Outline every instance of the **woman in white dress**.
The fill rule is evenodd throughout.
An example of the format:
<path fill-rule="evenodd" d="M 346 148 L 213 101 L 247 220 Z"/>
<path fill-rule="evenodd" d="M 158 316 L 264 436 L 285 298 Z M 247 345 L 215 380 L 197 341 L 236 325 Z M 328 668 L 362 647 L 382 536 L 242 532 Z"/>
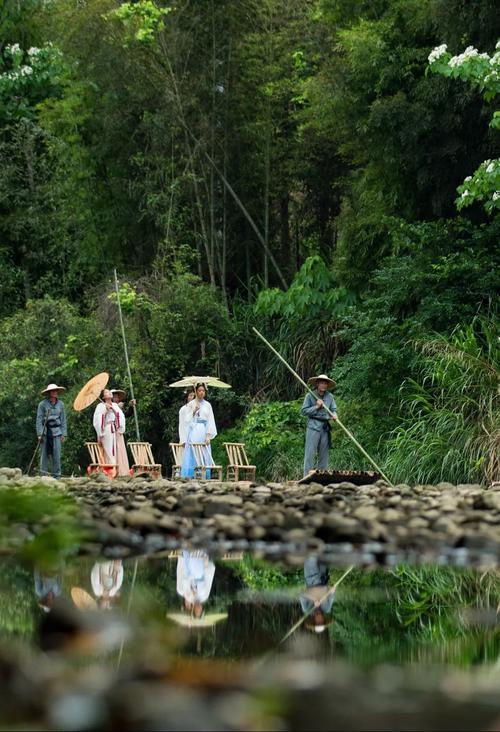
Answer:
<path fill-rule="evenodd" d="M 195 397 L 194 387 L 191 387 L 184 392 L 185 400 L 184 405 L 180 408 L 179 413 L 179 443 L 184 446 L 186 442 L 187 436 L 187 432 L 186 419 L 187 413 L 189 406 L 189 404 Z"/>
<path fill-rule="evenodd" d="M 194 477 L 194 468 L 196 464 L 194 453 L 191 447 L 192 443 L 204 443 L 204 459 L 206 466 L 215 464 L 212 458 L 210 442 L 217 435 L 217 431 L 211 404 L 205 399 L 206 393 L 206 388 L 204 384 L 197 384 L 195 388 L 195 398 L 186 405 L 184 423 L 186 430 L 186 434 L 185 447 L 181 470 L 181 477 Z"/>
<path fill-rule="evenodd" d="M 107 464 L 116 465 L 117 469 L 118 475 L 129 475 L 129 464 L 123 435 L 125 434 L 126 422 L 125 417 L 120 407 L 112 399 L 112 394 L 110 390 L 106 389 L 101 392 L 100 400 L 102 400 L 97 406 L 94 413 L 93 424 L 97 435 L 98 441 L 101 445 L 104 451 Z"/>
<path fill-rule="evenodd" d="M 117 596 L 121 587 L 123 582 L 124 572 L 122 564 L 122 560 L 113 560 L 104 562 L 96 562 L 91 571 L 91 582 L 93 591 L 98 603 L 99 607 L 107 609 L 111 608 L 111 598 Z"/>
<path fill-rule="evenodd" d="M 184 606 L 183 609 L 197 619 L 202 616 L 204 604 L 208 600 L 212 587 L 215 571 L 215 566 L 204 551 L 194 552 L 189 552 L 184 550 L 181 557 L 178 558 L 177 567 L 177 581 L 176 586 L 177 592 L 183 599 Z"/>

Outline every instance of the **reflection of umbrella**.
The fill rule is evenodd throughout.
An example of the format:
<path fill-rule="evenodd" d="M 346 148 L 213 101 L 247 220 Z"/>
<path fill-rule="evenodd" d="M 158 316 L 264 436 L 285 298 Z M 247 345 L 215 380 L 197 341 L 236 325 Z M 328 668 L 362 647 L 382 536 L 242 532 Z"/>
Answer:
<path fill-rule="evenodd" d="M 106 386 L 109 379 L 109 375 L 107 372 L 103 372 L 90 379 L 80 391 L 73 404 L 73 408 L 77 411 L 81 411 L 92 404 L 99 396 L 101 392 Z"/>
<path fill-rule="evenodd" d="M 93 597 L 80 587 L 71 587 L 71 596 L 74 603 L 80 610 L 93 610 L 97 609 L 97 604 Z"/>
<path fill-rule="evenodd" d="M 191 617 L 189 614 L 177 613 L 168 613 L 167 617 L 179 625 L 189 628 L 202 628 L 211 627 L 228 617 L 227 613 L 213 613 L 205 615 L 200 618 Z"/>
<path fill-rule="evenodd" d="M 196 386 L 196 384 L 204 384 L 208 386 L 219 388 L 231 388 L 231 385 L 224 382 L 215 377 L 207 376 L 187 376 L 180 380 L 169 385 L 171 387 L 183 387 Z"/>

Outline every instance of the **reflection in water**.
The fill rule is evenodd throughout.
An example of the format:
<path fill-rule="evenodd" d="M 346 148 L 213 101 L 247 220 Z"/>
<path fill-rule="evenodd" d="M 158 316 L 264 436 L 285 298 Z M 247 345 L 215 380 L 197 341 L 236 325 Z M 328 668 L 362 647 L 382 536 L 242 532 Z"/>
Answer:
<path fill-rule="evenodd" d="M 118 600 L 120 596 L 119 593 L 123 583 L 124 573 L 122 560 L 118 560 L 102 562 L 96 562 L 92 568 L 91 573 L 91 583 L 93 592 L 97 600 L 97 605 L 102 609 L 111 609 L 113 599 Z"/>
<path fill-rule="evenodd" d="M 182 613 L 168 613 L 167 617 L 179 625 L 187 628 L 196 629 L 213 627 L 218 623 L 227 618 L 227 613 L 205 613 L 205 606 L 210 596 L 215 574 L 215 565 L 204 551 L 189 552 L 184 550 L 177 560 L 176 573 L 176 593 L 183 598 Z M 201 637 L 197 636 L 196 652 L 201 653 Z"/>
<path fill-rule="evenodd" d="M 315 658 L 326 660 L 344 658 L 355 665 L 369 666 L 382 662 L 467 665 L 494 662 L 500 657 L 500 629 L 495 611 L 500 603 L 500 575 L 494 572 L 482 573 L 472 570 L 456 570 L 449 568 L 400 566 L 390 570 L 355 570 L 332 592 L 344 572 L 324 564 L 312 555 L 301 565 L 289 566 L 264 562 L 247 555 L 214 560 L 203 552 L 184 552 L 170 559 L 139 560 L 135 587 L 124 579 L 128 562 L 76 559 L 49 571 L 37 567 L 34 573 L 12 560 L 0 561 L 0 638 L 35 639 L 43 606 L 47 619 L 65 599 L 84 614 L 113 604 L 117 614 L 127 615 L 127 608 L 131 606 L 130 619 L 137 637 L 147 639 L 158 626 L 176 643 L 168 651 L 178 656 L 203 656 L 207 658 L 250 659 L 281 651 L 292 628 L 294 641 L 312 634 L 320 636 L 311 648 Z M 200 633 L 172 634 L 175 625 L 200 630 Z M 133 643 L 123 649 L 128 658 L 135 652 Z"/>
<path fill-rule="evenodd" d="M 10 649 L 25 649 L 28 661 L 19 677 L 33 684 L 26 692 L 20 681 L 10 688 L 20 688 L 18 706 L 22 710 L 27 698 L 38 700 L 41 717 L 32 718 L 32 728 L 54 728 L 51 713 L 62 697 L 67 704 L 65 724 L 55 728 L 157 729 L 167 727 L 168 715 L 195 709 L 186 689 L 198 699 L 218 699 L 238 687 L 237 709 L 247 679 L 258 679 L 267 693 L 281 687 L 290 691 L 280 702 L 302 716 L 297 724 L 278 728 L 305 729 L 313 708 L 327 730 L 333 718 L 339 728 L 366 729 L 378 719 L 378 729 L 404 729 L 399 713 L 409 708 L 411 719 L 408 728 L 420 728 L 416 722 L 434 715 L 425 729 L 457 728 L 463 717 L 455 718 L 458 688 L 493 727 L 497 690 L 491 679 L 499 681 L 500 627 L 496 608 L 500 605 L 500 574 L 429 566 L 399 566 L 389 570 L 340 570 L 322 563 L 314 555 L 293 566 L 266 563 L 248 555 L 215 560 L 202 552 L 184 552 L 170 559 L 138 560 L 136 583 L 124 581 L 128 563 L 79 559 L 50 571 L 38 568 L 33 571 L 11 559 L 0 561 L 0 677 L 17 679 L 15 670 L 1 676 L 15 655 Z M 95 703 L 94 712 L 105 715 L 93 725 L 78 727 L 74 711 L 90 708 Z M 227 718 L 208 727 L 205 712 L 200 712 L 189 728 L 227 728 Z M 122 593 L 123 601 L 115 612 L 100 612 L 95 598 L 105 607 Z M 485 705 L 477 703 L 485 678 L 494 690 Z M 0 724 L 8 701 L 14 696 L 0 685 Z M 241 717 L 238 729 L 252 728 L 252 717 Z M 10 720 L 26 721 L 13 705 Z M 376 717 L 396 708 L 396 718 Z M 360 702 L 352 706 L 344 701 L 355 696 Z M 448 708 L 441 702 L 451 688 Z M 130 606 L 130 624 L 122 618 Z M 218 687 L 218 694 L 206 694 L 207 689 Z M 265 720 L 255 728 L 272 728 Z M 448 725 L 436 722 L 447 715 Z M 414 717 L 417 704 L 421 718 Z M 81 689 L 88 689 L 82 702 Z M 80 590 L 80 605 L 74 600 Z M 40 604 L 51 612 L 40 612 Z"/>
<path fill-rule="evenodd" d="M 316 556 L 312 555 L 306 559 L 304 566 L 304 575 L 306 588 L 300 596 L 300 603 L 303 613 L 309 615 L 309 620 L 305 623 L 305 627 L 321 634 L 331 622 L 329 618 L 335 598 L 335 586 L 328 587 L 328 580 L 329 574 L 327 566 L 319 562 Z"/>
<path fill-rule="evenodd" d="M 43 611 L 48 613 L 52 608 L 56 599 L 61 595 L 62 589 L 62 567 L 57 568 L 57 572 L 50 573 L 35 567 L 34 572 L 34 582 L 35 594 L 38 600 L 38 605 Z"/>
<path fill-rule="evenodd" d="M 209 598 L 215 573 L 215 566 L 204 551 L 194 552 L 183 551 L 181 556 L 177 559 L 177 592 L 183 599 L 183 607 L 185 611 L 195 618 L 201 618 L 205 604 Z"/>

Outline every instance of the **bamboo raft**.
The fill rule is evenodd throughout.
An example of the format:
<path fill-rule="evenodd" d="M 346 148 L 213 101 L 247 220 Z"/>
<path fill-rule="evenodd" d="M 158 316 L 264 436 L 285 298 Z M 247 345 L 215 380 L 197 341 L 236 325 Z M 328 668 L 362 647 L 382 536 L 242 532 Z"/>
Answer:
<path fill-rule="evenodd" d="M 378 481 L 382 476 L 378 473 L 373 471 L 331 470 L 313 470 L 297 483 L 304 485 L 312 483 L 318 483 L 322 485 L 339 484 L 337 483 L 348 482 L 358 486 L 372 484 Z"/>

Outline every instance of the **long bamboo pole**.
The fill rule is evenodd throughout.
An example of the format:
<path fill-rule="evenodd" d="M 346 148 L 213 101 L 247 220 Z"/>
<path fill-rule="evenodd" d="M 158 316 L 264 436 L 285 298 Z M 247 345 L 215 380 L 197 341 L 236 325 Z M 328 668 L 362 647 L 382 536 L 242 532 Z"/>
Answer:
<path fill-rule="evenodd" d="M 117 273 L 116 269 L 114 269 L 115 288 L 120 322 L 123 342 L 124 352 L 129 382 L 131 399 L 135 401 L 132 378 L 131 373 L 124 324 L 119 293 Z M 138 420 L 136 406 L 134 402 L 133 409 L 135 424 L 137 441 L 141 442 Z"/>
<path fill-rule="evenodd" d="M 354 564 L 347 569 L 341 577 L 332 587 L 328 589 L 326 593 L 320 598 L 319 603 L 320 605 L 327 599 L 329 595 L 335 593 L 338 587 L 354 568 Z M 313 612 L 317 607 L 311 607 L 287 633 L 280 641 L 280 645 L 286 641 L 301 625 Z"/>
<path fill-rule="evenodd" d="M 393 484 L 383 472 L 382 470 L 360 444 L 349 430 L 333 412 L 324 404 L 324 408 L 330 416 L 340 427 L 363 455 L 375 468 L 376 470 L 391 487 Z M 318 397 L 311 388 L 287 362 L 281 355 L 255 327 L 251 328 L 279 359 L 294 376 L 304 387 L 306 390 L 316 398 Z"/>

